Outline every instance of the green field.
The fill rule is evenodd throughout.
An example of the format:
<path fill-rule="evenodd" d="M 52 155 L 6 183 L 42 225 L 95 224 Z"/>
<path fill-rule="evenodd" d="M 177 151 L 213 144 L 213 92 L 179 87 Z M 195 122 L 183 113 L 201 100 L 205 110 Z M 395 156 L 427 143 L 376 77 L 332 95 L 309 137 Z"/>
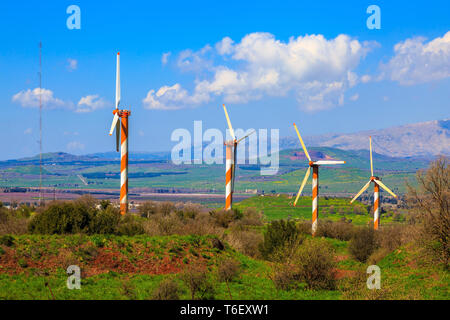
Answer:
<path fill-rule="evenodd" d="M 257 196 L 246 199 L 236 204 L 236 208 L 242 210 L 249 207 L 253 207 L 264 214 L 267 220 L 290 219 L 311 220 L 311 197 L 301 197 L 294 208 L 293 203 L 295 197 L 291 197 L 284 195 L 271 195 L 269 196 Z M 325 219 L 334 221 L 338 221 L 344 218 L 350 220 L 357 225 L 367 225 L 373 221 L 371 216 L 367 211 L 368 207 L 358 201 L 354 201 L 351 205 L 348 198 L 335 198 L 323 197 L 319 199 L 319 219 Z M 382 223 L 386 224 L 390 224 L 394 222 L 389 210 L 386 214 L 381 216 Z M 336 212 L 333 214 L 329 214 L 331 205 Z"/>
<path fill-rule="evenodd" d="M 154 188 L 200 190 L 211 192 L 222 192 L 224 187 L 224 165 L 175 165 L 167 160 L 132 160 L 129 167 L 129 188 Z M 60 189 L 118 189 L 120 164 L 118 160 L 87 157 L 59 153 L 44 155 L 43 186 Z M 321 194 L 348 195 L 356 193 L 368 180 L 370 176 L 368 151 L 347 151 L 331 148 L 311 148 L 310 152 L 320 158 L 345 160 L 347 164 L 336 166 L 323 166 L 320 170 L 319 185 Z M 279 155 L 279 173 L 272 176 L 261 176 L 259 165 L 241 164 L 237 165 L 235 191 L 241 192 L 247 189 L 256 189 L 260 192 L 269 193 L 296 193 L 305 173 L 307 163 L 302 152 L 298 150 L 282 150 Z M 376 174 L 395 192 L 402 194 L 406 191 L 405 180 L 413 181 L 417 169 L 428 167 L 429 161 L 420 158 L 414 159 L 391 158 L 375 154 L 374 158 Z M 5 161 L 0 161 L 0 187 L 39 187 L 39 158 L 34 158 Z M 311 181 L 308 182 L 304 190 L 306 195 L 311 195 Z M 81 175 L 88 184 L 82 182 L 78 175 Z"/>

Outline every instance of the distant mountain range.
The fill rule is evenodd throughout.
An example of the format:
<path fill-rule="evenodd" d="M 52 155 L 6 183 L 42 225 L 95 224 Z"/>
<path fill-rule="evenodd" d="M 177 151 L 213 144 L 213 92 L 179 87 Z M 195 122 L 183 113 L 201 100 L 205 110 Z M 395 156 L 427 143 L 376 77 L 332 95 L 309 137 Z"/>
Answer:
<path fill-rule="evenodd" d="M 400 126 L 392 127 L 380 130 L 370 130 L 347 134 L 328 134 L 313 136 L 308 136 L 304 139 L 307 146 L 330 147 L 346 150 L 360 150 L 369 148 L 369 144 L 368 137 L 371 135 L 373 139 L 373 149 L 377 153 L 393 157 L 430 157 L 438 155 L 450 155 L 450 119 L 445 119 L 411 124 Z M 299 148 L 300 145 L 297 137 L 285 137 L 280 139 L 280 149 L 286 149 Z"/>

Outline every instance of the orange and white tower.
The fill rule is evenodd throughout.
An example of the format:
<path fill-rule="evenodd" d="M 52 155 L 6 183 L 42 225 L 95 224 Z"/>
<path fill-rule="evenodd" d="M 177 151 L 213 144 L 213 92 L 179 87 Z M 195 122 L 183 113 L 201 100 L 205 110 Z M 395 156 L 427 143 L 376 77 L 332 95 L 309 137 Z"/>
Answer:
<path fill-rule="evenodd" d="M 312 186 L 312 234 L 313 236 L 317 233 L 318 223 L 319 208 L 318 204 L 319 188 L 319 165 L 329 165 L 344 164 L 346 161 L 328 160 L 324 160 L 312 161 L 297 127 L 294 122 L 294 127 L 296 131 L 302 147 L 305 154 L 309 161 L 309 166 L 307 170 L 304 178 L 301 185 L 294 202 L 295 207 L 310 175 L 311 168 L 313 169 Z"/>
<path fill-rule="evenodd" d="M 238 140 L 235 135 L 227 110 L 223 103 L 223 107 L 232 140 L 227 141 L 224 143 L 226 147 L 226 168 L 225 191 L 225 210 L 232 210 L 232 202 L 234 189 L 235 175 L 235 170 L 237 162 L 237 147 L 239 143 L 249 136 L 255 132 L 254 130 L 245 136 Z"/>
<path fill-rule="evenodd" d="M 226 191 L 225 198 L 226 196 L 225 206 L 225 210 L 231 210 L 232 200 L 232 183 L 234 160 L 233 154 L 234 148 L 234 141 L 227 141 L 226 143 L 225 141 L 226 151 Z"/>
<path fill-rule="evenodd" d="M 370 183 L 374 182 L 374 205 L 373 209 L 374 213 L 374 229 L 377 230 L 379 229 L 380 221 L 379 212 L 380 208 L 379 203 L 379 195 L 380 187 L 382 188 L 394 197 L 397 198 L 397 197 L 385 184 L 381 182 L 381 178 L 374 176 L 373 166 L 372 147 L 372 139 L 370 135 L 369 137 L 370 162 L 371 168 L 371 175 L 370 179 L 363 187 L 355 196 L 349 203 L 352 203 L 369 187 Z"/>
<path fill-rule="evenodd" d="M 120 186 L 120 211 L 122 215 L 126 214 L 128 210 L 128 127 L 128 118 L 132 113 L 128 110 L 119 108 L 121 96 L 120 83 L 120 53 L 117 53 L 116 78 L 116 90 L 115 109 L 113 112 L 114 116 L 109 135 L 112 135 L 115 129 L 116 133 L 116 151 L 119 151 L 119 142 L 120 140 L 121 163 Z"/>
<path fill-rule="evenodd" d="M 376 183 L 374 183 L 374 223 L 374 229 L 377 230 L 378 230 L 379 226 L 379 185 Z"/>

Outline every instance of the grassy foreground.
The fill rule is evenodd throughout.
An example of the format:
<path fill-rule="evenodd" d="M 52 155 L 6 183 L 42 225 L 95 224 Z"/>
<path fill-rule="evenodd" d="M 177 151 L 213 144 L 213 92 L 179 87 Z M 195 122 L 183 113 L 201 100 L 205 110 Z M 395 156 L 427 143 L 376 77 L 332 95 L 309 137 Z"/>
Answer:
<path fill-rule="evenodd" d="M 357 261 L 350 257 L 347 247 L 347 242 L 334 239 L 327 239 L 333 246 L 338 267 L 336 271 L 337 286 L 336 290 L 308 290 L 303 283 L 293 290 L 277 290 L 271 278 L 277 267 L 275 263 L 251 258 L 239 253 L 226 244 L 223 250 L 214 248 L 213 243 L 214 236 L 160 236 L 152 237 L 144 235 L 134 236 L 73 235 L 61 236 L 22 235 L 13 237 L 11 241 L 0 246 L 0 299 L 150 299 L 154 291 L 163 279 L 170 278 L 179 284 L 181 290 L 180 299 L 190 299 L 190 293 L 182 279 L 181 274 L 188 265 L 195 262 L 203 265 L 214 288 L 214 299 L 289 299 L 450 299 L 448 289 L 450 281 L 448 272 L 430 264 L 418 262 L 419 252 L 412 246 L 402 247 L 389 254 L 378 263 L 381 269 L 381 290 L 367 290 L 366 279 L 365 271 L 368 265 Z M 226 283 L 218 281 L 217 272 L 218 265 L 225 259 L 232 257 L 240 263 L 241 272 L 237 278 L 229 283 L 229 292 Z M 77 264 L 82 270 L 81 290 L 69 290 L 66 285 L 68 276 L 65 271 L 68 265 Z"/>

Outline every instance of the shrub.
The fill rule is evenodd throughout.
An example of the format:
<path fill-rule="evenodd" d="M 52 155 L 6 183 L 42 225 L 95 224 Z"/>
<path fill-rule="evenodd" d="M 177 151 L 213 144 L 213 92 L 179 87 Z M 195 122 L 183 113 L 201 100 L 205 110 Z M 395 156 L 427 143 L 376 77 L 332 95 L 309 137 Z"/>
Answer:
<path fill-rule="evenodd" d="M 286 291 L 297 288 L 298 284 L 299 276 L 297 268 L 295 266 L 284 264 L 285 265 L 277 266 L 274 270 L 271 277 L 275 287 L 278 290 L 284 290 Z"/>
<path fill-rule="evenodd" d="M 194 264 L 188 266 L 185 270 L 181 275 L 182 279 L 190 291 L 192 300 L 197 299 L 214 299 L 214 288 L 210 282 L 207 275 L 208 274 L 201 266 Z"/>
<path fill-rule="evenodd" d="M 218 280 L 221 282 L 230 282 L 232 281 L 239 275 L 240 271 L 240 263 L 237 261 L 233 259 L 229 258 L 221 262 L 218 268 Z"/>
<path fill-rule="evenodd" d="M 242 218 L 242 214 L 239 210 L 235 209 L 231 209 L 233 210 L 224 210 L 214 211 L 210 212 L 211 216 L 212 216 L 216 224 L 217 225 L 224 228 L 228 228 L 228 227 L 232 222 Z"/>
<path fill-rule="evenodd" d="M 5 234 L 14 234 L 18 235 L 27 233 L 28 228 L 28 219 L 26 218 L 11 214 L 5 208 L 0 208 L 0 235 Z"/>
<path fill-rule="evenodd" d="M 0 245 L 6 245 L 4 246 L 10 247 L 14 245 L 15 239 L 10 235 L 3 235 L 5 236 L 0 236 Z"/>
<path fill-rule="evenodd" d="M 331 245 L 324 239 L 306 239 L 302 245 L 299 248 L 297 252 L 295 261 L 298 269 L 298 275 L 301 280 L 305 282 L 310 289 L 334 289 L 335 287 L 334 269 L 337 265 L 334 261 L 334 251 Z"/>
<path fill-rule="evenodd" d="M 331 221 L 322 219 L 319 224 L 318 228 L 317 235 L 320 236 L 338 239 L 340 240 L 347 241 L 351 239 L 353 235 L 354 231 L 353 225 L 348 220 L 343 220 L 336 222 Z"/>
<path fill-rule="evenodd" d="M 180 288 L 178 284 L 178 283 L 171 279 L 165 279 L 160 282 L 158 286 L 155 290 L 152 295 L 152 299 L 155 300 L 179 300 Z"/>
<path fill-rule="evenodd" d="M 297 224 L 297 228 L 301 234 L 308 234 L 310 235 L 312 231 L 312 225 L 310 221 L 302 221 Z"/>
<path fill-rule="evenodd" d="M 356 259 L 361 262 L 366 262 L 367 258 L 371 255 L 376 248 L 376 244 L 375 233 L 373 229 L 369 227 L 359 227 L 355 232 L 351 240 L 350 240 L 348 248 L 352 256 Z"/>
<path fill-rule="evenodd" d="M 421 240 L 432 255 L 436 261 L 443 263 L 445 267 L 449 268 L 450 262 L 450 241 L 449 237 L 450 231 L 450 168 L 448 165 L 448 158 L 441 157 L 434 162 L 430 166 L 426 171 L 419 170 L 416 176 L 418 183 L 418 188 L 414 188 L 408 184 L 408 206 L 418 211 L 418 219 L 423 225 L 423 232 L 421 236 Z"/>
<path fill-rule="evenodd" d="M 278 221 L 274 221 L 268 225 L 266 232 L 264 234 L 264 240 L 260 248 L 263 257 L 268 260 L 272 260 L 272 255 L 285 246 L 293 245 L 298 241 L 299 237 L 299 231 L 296 227 L 293 221 L 280 220 Z"/>
<path fill-rule="evenodd" d="M 388 251 L 392 251 L 401 246 L 403 242 L 403 232 L 404 226 L 389 226 L 381 228 L 376 232 L 376 236 L 377 246 L 387 249 Z"/>
<path fill-rule="evenodd" d="M 145 217 L 148 218 L 153 215 L 157 213 L 157 206 L 155 202 L 151 201 L 147 201 L 143 203 L 138 207 L 138 211 L 141 217 Z"/>
<path fill-rule="evenodd" d="M 31 233 L 48 234 L 64 234 L 88 232 L 90 223 L 95 209 L 93 209 L 83 202 L 89 199 L 84 198 L 76 202 L 53 202 L 42 212 L 34 215 L 29 224 L 28 228 Z"/>
<path fill-rule="evenodd" d="M 119 210 L 114 207 L 107 205 L 104 210 L 99 211 L 92 217 L 90 225 L 89 233 L 100 234 L 112 234 L 116 233 L 121 217 Z"/>
<path fill-rule="evenodd" d="M 263 242 L 263 236 L 260 232 L 254 231 L 233 230 L 226 236 L 226 240 L 230 245 L 234 249 L 248 256 L 255 258 L 260 258 L 260 252 L 259 248 Z"/>
<path fill-rule="evenodd" d="M 158 208 L 158 212 L 163 216 L 168 216 L 171 212 L 175 211 L 176 208 L 174 204 L 170 202 L 163 202 L 159 204 L 157 210 Z"/>
<path fill-rule="evenodd" d="M 144 234 L 145 230 L 142 223 L 134 217 L 130 215 L 126 215 L 121 221 L 118 226 L 117 229 L 117 234 L 120 235 L 134 236 L 135 235 Z"/>

